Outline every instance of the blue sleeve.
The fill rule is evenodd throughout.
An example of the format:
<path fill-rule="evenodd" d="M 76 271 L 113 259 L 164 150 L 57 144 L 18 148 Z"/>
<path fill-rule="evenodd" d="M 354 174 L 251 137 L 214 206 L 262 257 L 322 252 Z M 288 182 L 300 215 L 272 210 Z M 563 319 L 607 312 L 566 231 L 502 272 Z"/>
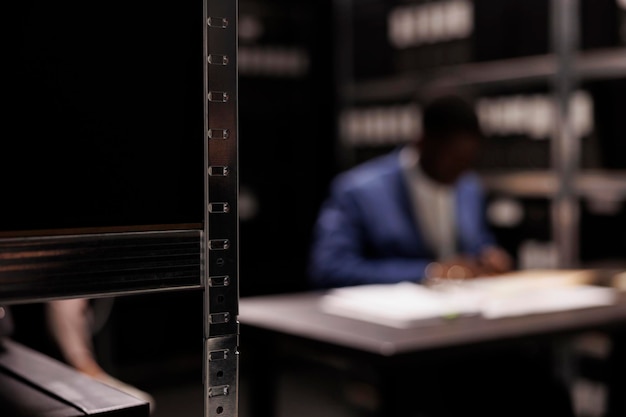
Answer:
<path fill-rule="evenodd" d="M 478 176 L 474 174 L 470 174 L 465 177 L 460 184 L 458 197 L 460 200 L 459 209 L 460 211 L 459 216 L 462 232 L 460 237 L 461 241 L 461 248 L 463 252 L 473 255 L 477 255 L 487 247 L 496 244 L 496 240 L 489 226 L 485 216 L 486 211 L 485 202 L 485 192 Z"/>
<path fill-rule="evenodd" d="M 314 230 L 309 262 L 309 278 L 313 287 L 324 288 L 381 283 L 395 283 L 403 281 L 419 282 L 423 279 L 425 267 L 432 260 L 406 257 L 367 256 L 367 222 L 363 208 L 351 192 L 341 187 L 341 183 L 335 182 L 332 187 L 330 196 L 322 206 Z"/>

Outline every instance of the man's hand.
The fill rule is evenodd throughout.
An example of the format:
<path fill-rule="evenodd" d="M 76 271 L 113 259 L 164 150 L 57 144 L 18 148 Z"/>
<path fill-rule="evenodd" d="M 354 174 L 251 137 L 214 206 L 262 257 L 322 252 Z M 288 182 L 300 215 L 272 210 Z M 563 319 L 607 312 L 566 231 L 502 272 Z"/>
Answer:
<path fill-rule="evenodd" d="M 487 275 L 495 275 L 505 273 L 511 271 L 513 268 L 513 261 L 509 254 L 501 248 L 493 246 L 484 250 L 479 257 L 479 262 L 483 269 Z"/>
<path fill-rule="evenodd" d="M 496 247 L 489 247 L 482 252 L 478 257 L 459 256 L 440 262 L 433 262 L 429 264 L 426 270 L 426 279 L 465 279 L 486 276 L 496 275 L 511 271 L 513 267 L 513 263 L 512 259 L 507 252 L 500 248 Z"/>
<path fill-rule="evenodd" d="M 426 270 L 426 279 L 466 279 L 484 275 L 486 272 L 478 260 L 467 256 L 458 256 L 441 262 L 433 262 L 429 264 Z"/>

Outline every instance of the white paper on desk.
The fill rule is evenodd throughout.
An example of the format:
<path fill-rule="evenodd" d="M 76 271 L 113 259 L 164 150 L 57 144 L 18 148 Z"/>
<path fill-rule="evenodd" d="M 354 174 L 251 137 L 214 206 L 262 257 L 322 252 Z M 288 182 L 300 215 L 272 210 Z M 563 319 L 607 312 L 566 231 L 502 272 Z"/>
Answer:
<path fill-rule="evenodd" d="M 549 288 L 535 288 L 515 293 L 493 295 L 484 299 L 481 308 L 481 312 L 484 317 L 491 319 L 514 316 L 562 311 L 584 308 L 611 305 L 616 301 L 617 295 L 615 289 L 586 285 L 572 286 Z"/>
<path fill-rule="evenodd" d="M 468 315 L 479 314 L 480 301 L 479 294 L 475 291 L 457 292 L 453 294 L 434 291 L 421 285 L 408 282 L 402 282 L 395 284 L 374 284 L 340 288 L 331 290 L 321 298 L 319 306 L 323 312 L 400 328 L 407 328 L 422 324 L 429 319 L 438 319 L 452 315 Z"/>
<path fill-rule="evenodd" d="M 455 315 L 480 315 L 490 319 L 552 312 L 609 305 L 615 302 L 617 295 L 615 289 L 574 283 L 570 280 L 554 279 L 534 279 L 527 282 L 524 278 L 514 279 L 508 278 L 490 278 L 471 280 L 442 289 L 433 289 L 417 284 L 406 282 L 395 284 L 376 284 L 332 289 L 320 299 L 320 309 L 327 313 L 386 325 L 399 328 L 406 328 L 424 324 L 430 319 L 438 319 Z"/>
<path fill-rule="evenodd" d="M 593 278 L 593 272 L 586 270 L 521 270 L 494 277 L 479 278 L 466 281 L 462 285 L 483 292 L 481 304 L 481 314 L 486 318 L 495 318 L 554 312 L 583 308 L 611 305 L 616 301 L 617 294 L 616 289 L 591 285 Z"/>

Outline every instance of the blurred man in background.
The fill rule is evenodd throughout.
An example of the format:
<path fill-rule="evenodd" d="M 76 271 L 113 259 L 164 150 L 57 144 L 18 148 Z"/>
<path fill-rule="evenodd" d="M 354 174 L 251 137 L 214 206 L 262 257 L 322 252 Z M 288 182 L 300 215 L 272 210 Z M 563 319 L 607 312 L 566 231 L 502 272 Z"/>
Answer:
<path fill-rule="evenodd" d="M 414 141 L 387 154 L 371 160 L 341 174 L 332 183 L 329 196 L 322 206 L 315 228 L 311 254 L 310 275 L 313 284 L 318 287 L 330 287 L 406 281 L 420 283 L 426 278 L 464 278 L 508 272 L 514 266 L 511 257 L 498 246 L 484 219 L 484 195 L 478 177 L 471 169 L 480 149 L 482 134 L 477 116 L 469 103 L 459 96 L 442 96 L 427 104 L 423 113 L 423 134 Z"/>

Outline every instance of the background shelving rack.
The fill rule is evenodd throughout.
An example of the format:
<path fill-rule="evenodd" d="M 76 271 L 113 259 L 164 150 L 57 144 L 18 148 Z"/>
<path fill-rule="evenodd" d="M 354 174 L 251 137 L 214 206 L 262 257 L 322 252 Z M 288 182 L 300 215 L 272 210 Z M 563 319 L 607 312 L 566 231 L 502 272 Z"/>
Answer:
<path fill-rule="evenodd" d="M 581 48 L 581 0 L 550 0 L 548 12 L 548 53 L 430 66 L 397 72 L 389 71 L 374 75 L 354 77 L 357 64 L 355 57 L 355 44 L 362 41 L 355 33 L 358 11 L 369 7 L 374 10 L 374 1 L 362 2 L 347 0 L 338 0 L 334 3 L 336 32 L 338 37 L 336 54 L 337 98 L 339 113 L 352 107 L 406 103 L 421 95 L 426 96 L 431 92 L 450 90 L 462 90 L 476 96 L 502 88 L 508 89 L 539 88 L 548 91 L 554 110 L 555 121 L 550 143 L 550 166 L 546 169 L 527 170 L 514 168 L 480 170 L 489 192 L 517 198 L 539 198 L 549 200 L 551 233 L 557 252 L 557 267 L 574 267 L 580 265 L 579 231 L 579 202 L 600 195 L 610 195 L 613 200 L 623 201 L 626 197 L 626 169 L 581 169 L 581 140 L 574 135 L 574 118 L 571 107 L 571 97 L 582 82 L 620 80 L 626 78 L 626 47 L 622 45 L 587 48 Z M 355 163 L 354 143 L 342 136 L 342 127 L 339 126 L 337 155 L 345 168 Z M 397 7 L 431 5 L 438 2 L 398 2 Z M 393 54 L 379 54 L 371 50 L 371 60 L 391 60 Z M 540 30 L 529 22 L 524 22 L 528 32 Z M 391 5 L 376 9 L 381 23 L 386 18 L 380 12 Z M 379 35 L 386 31 L 379 29 Z"/>

